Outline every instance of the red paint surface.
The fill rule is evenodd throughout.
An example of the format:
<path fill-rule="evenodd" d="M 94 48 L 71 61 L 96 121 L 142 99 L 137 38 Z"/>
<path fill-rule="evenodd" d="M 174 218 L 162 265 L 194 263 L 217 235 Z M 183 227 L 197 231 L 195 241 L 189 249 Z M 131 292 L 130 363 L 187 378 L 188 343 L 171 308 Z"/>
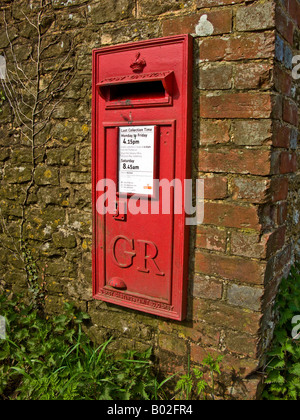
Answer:
<path fill-rule="evenodd" d="M 178 180 L 190 179 L 191 155 L 191 131 L 192 109 L 191 103 L 192 81 L 192 37 L 184 35 L 105 48 L 93 51 L 93 204 L 94 216 L 93 223 L 94 235 L 93 258 L 93 293 L 95 298 L 104 301 L 172 319 L 181 320 L 186 317 L 188 272 L 188 228 L 185 224 L 185 213 L 183 208 L 182 214 L 174 214 L 174 195 L 170 196 L 171 214 L 162 214 L 161 190 L 156 193 L 159 204 L 159 214 L 135 215 L 129 213 L 124 216 L 124 210 L 128 205 L 128 200 L 121 196 L 117 198 L 117 207 L 114 214 L 102 215 L 97 214 L 96 207 L 97 200 L 102 193 L 96 191 L 97 182 L 103 179 L 113 179 L 118 186 L 118 146 L 119 126 L 156 126 L 155 157 L 155 171 L 157 179 Z M 149 198 L 146 194 L 140 198 L 150 204 Z"/>

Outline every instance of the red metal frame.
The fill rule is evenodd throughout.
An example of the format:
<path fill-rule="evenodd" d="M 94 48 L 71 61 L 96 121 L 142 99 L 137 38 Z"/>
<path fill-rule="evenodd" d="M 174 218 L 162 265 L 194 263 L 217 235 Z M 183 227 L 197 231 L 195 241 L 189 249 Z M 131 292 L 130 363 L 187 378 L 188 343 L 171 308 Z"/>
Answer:
<path fill-rule="evenodd" d="M 157 172 L 160 178 L 185 180 L 191 177 L 192 66 L 192 38 L 188 35 L 183 35 L 103 48 L 93 52 L 92 160 L 93 206 L 93 298 L 176 320 L 182 320 L 186 317 L 189 252 L 189 228 L 185 223 L 184 200 L 182 204 L 182 214 L 160 215 L 128 215 L 126 222 L 115 221 L 112 215 L 98 215 L 96 209 L 96 204 L 99 197 L 96 187 L 99 180 L 113 177 L 118 174 L 118 161 L 117 148 L 119 127 L 129 125 L 153 125 L 158 127 Z M 170 100 L 163 102 L 160 97 L 155 100 L 146 94 L 141 99 L 113 103 L 108 94 L 109 86 L 151 80 L 161 81 Z M 139 69 L 138 57 L 141 56 L 141 74 L 131 74 Z M 119 285 L 120 291 L 110 285 Z"/>

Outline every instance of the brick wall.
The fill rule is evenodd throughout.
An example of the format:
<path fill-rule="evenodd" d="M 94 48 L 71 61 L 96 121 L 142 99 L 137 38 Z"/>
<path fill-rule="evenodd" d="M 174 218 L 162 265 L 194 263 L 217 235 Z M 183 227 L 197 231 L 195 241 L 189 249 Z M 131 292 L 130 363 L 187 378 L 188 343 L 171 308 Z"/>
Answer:
<path fill-rule="evenodd" d="M 33 261 L 37 261 L 38 277 L 47 283 L 47 311 L 59 313 L 65 300 L 75 301 L 92 316 L 90 335 L 98 341 L 113 335 L 117 338 L 111 347 L 117 351 L 124 348 L 144 349 L 153 346 L 156 359 L 164 371 L 171 372 L 186 369 L 189 355 L 195 365 L 200 364 L 206 354 L 223 355 L 222 395 L 231 398 L 255 398 L 261 379 L 258 369 L 262 366 L 266 349 L 272 336 L 273 324 L 272 308 L 280 279 L 287 273 L 295 255 L 299 253 L 299 170 L 298 123 L 299 83 L 292 78 L 292 57 L 299 53 L 300 3 L 296 0 L 246 2 L 242 0 L 164 0 L 66 1 L 54 0 L 48 4 L 42 24 L 42 68 L 39 85 L 42 90 L 53 76 L 62 83 L 67 80 L 46 128 L 36 135 L 33 161 L 32 142 L 22 132 L 20 123 L 12 113 L 8 102 L 4 102 L 0 116 L 1 209 L 0 282 L 2 288 L 21 291 L 27 288 L 28 271 L 20 250 L 20 231 Z M 180 323 L 161 319 L 92 300 L 91 281 L 91 131 L 91 52 L 92 48 L 182 33 L 194 33 L 193 176 L 205 179 L 205 216 L 203 225 L 192 231 L 191 245 L 188 320 Z M 6 52 L 9 69 L 15 58 L 32 80 L 36 76 L 30 55 L 35 56 L 37 39 L 26 17 L 35 20 L 40 7 L 40 1 L 1 0 L 0 5 L 2 19 L 0 31 L 0 53 Z M 213 26 L 213 34 L 197 24 L 204 14 Z M 19 71 L 19 77 L 27 87 L 24 74 Z M 13 47 L 13 57 L 7 34 Z"/>

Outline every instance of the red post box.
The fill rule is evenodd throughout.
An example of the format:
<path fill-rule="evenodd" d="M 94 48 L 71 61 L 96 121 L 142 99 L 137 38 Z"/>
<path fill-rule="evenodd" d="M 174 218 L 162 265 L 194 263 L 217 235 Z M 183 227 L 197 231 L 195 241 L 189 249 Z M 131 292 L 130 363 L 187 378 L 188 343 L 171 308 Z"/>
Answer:
<path fill-rule="evenodd" d="M 186 223 L 183 195 L 184 188 L 174 188 L 178 183 L 183 186 L 185 180 L 191 178 L 192 64 L 192 39 L 189 34 L 97 49 L 93 53 L 93 225 L 94 234 L 93 257 L 93 292 L 94 298 L 133 309 L 181 321 L 186 316 L 189 250 L 189 229 Z"/>

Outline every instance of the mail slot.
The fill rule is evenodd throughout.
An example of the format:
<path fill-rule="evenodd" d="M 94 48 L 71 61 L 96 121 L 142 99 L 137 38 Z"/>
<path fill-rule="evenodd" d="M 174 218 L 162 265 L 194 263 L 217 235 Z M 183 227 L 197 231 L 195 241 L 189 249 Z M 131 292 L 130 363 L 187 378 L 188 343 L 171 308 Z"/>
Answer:
<path fill-rule="evenodd" d="M 189 228 L 186 224 L 184 188 L 175 189 L 175 185 L 184 185 L 185 180 L 191 177 L 192 63 L 192 39 L 189 34 L 97 49 L 93 51 L 93 110 L 92 114 L 93 128 L 92 164 L 93 182 L 93 294 L 95 299 L 176 320 L 182 320 L 186 317 L 189 251 Z"/>
<path fill-rule="evenodd" d="M 105 100 L 105 105 L 106 109 L 111 109 L 131 107 L 147 107 L 155 105 L 172 105 L 173 81 L 174 72 L 171 71 L 146 74 L 138 74 L 112 78 L 111 77 L 103 80 L 98 84 L 100 91 L 100 93 Z"/>

